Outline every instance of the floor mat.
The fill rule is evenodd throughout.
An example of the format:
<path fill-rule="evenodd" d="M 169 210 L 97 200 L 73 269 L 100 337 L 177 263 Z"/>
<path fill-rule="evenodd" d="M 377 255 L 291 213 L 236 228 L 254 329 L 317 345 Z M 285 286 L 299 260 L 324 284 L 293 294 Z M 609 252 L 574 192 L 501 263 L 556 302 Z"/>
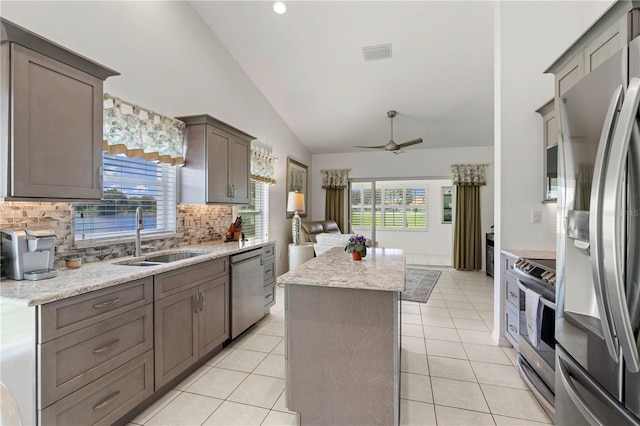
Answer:
<path fill-rule="evenodd" d="M 401 299 L 410 301 L 423 302 L 427 301 L 442 271 L 429 269 L 411 267 L 407 266 L 406 271 L 406 287 L 405 291 L 401 293 Z"/>

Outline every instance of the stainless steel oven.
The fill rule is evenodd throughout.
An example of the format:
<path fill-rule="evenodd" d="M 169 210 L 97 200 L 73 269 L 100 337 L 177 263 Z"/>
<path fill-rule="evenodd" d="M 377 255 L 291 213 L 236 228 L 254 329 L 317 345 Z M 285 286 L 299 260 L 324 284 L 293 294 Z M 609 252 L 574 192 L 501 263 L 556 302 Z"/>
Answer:
<path fill-rule="evenodd" d="M 519 259 L 515 264 L 514 269 L 518 276 L 518 283 L 520 296 L 519 319 L 519 349 L 518 366 L 520 374 L 549 416 L 553 419 L 555 415 L 555 315 L 555 260 L 535 259 Z M 527 301 L 529 297 L 530 309 L 527 313 Z M 532 306 L 535 306 L 535 311 L 532 315 Z"/>

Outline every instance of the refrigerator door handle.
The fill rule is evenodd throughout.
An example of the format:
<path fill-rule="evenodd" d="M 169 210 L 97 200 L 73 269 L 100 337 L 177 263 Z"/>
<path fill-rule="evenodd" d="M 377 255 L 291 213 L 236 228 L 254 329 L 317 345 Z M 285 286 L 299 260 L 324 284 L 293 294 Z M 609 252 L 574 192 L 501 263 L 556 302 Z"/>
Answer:
<path fill-rule="evenodd" d="M 617 209 L 623 205 L 623 198 L 626 194 L 622 187 L 625 178 L 626 162 L 640 100 L 640 78 L 631 78 L 629 85 L 619 116 L 606 167 L 601 215 L 603 242 L 603 262 L 605 269 L 605 280 L 609 297 L 609 303 L 617 334 L 628 371 L 632 373 L 640 372 L 640 359 L 626 302 L 625 285 L 625 275 L 623 268 L 625 257 L 623 245 L 626 240 L 625 232 L 626 214 Z"/>
<path fill-rule="evenodd" d="M 558 358 L 559 376 L 566 392 L 575 406 L 591 426 L 604 426 L 598 417 L 592 412 L 587 404 L 571 381 L 571 374 L 564 362 L 562 358 Z"/>
<path fill-rule="evenodd" d="M 605 342 L 610 356 L 616 363 L 619 359 L 619 353 L 614 324 L 609 306 L 604 270 L 602 251 L 602 225 L 601 221 L 602 215 L 605 169 L 618 117 L 618 110 L 622 104 L 623 94 L 623 88 L 620 84 L 613 93 L 605 119 L 597 151 L 594 167 L 589 220 L 589 243 L 586 249 L 590 251 L 592 270 L 592 274 L 597 303 Z"/>

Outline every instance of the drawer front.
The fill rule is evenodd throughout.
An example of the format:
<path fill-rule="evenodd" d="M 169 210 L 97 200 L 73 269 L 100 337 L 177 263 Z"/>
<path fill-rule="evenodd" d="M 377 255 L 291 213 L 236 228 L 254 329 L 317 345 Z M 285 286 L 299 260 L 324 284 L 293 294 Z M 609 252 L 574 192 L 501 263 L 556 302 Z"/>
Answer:
<path fill-rule="evenodd" d="M 189 288 L 194 287 L 219 276 L 225 275 L 229 275 L 228 258 L 224 258 L 218 259 L 156 275 L 154 283 L 155 289 L 155 300 L 174 294 Z"/>
<path fill-rule="evenodd" d="M 275 259 L 276 258 L 272 257 L 271 258 L 267 258 L 263 259 L 263 263 L 264 277 L 265 282 L 271 280 L 275 280 Z"/>
<path fill-rule="evenodd" d="M 41 365 L 40 380 L 41 395 L 38 407 L 44 408 L 137 356 L 153 348 L 153 306 L 150 304 L 145 306 L 43 344 L 39 346 L 39 360 Z"/>
<path fill-rule="evenodd" d="M 153 276 L 142 279 L 47 304 L 41 306 L 41 322 L 39 344 L 110 318 L 122 313 L 139 307 L 151 302 L 153 298 Z"/>
<path fill-rule="evenodd" d="M 266 257 L 275 257 L 275 244 L 270 244 L 268 245 L 263 247 L 263 256 Z"/>
<path fill-rule="evenodd" d="M 127 363 L 45 409 L 41 411 L 40 424 L 47 425 L 110 425 L 153 394 L 153 351 L 149 351 Z"/>
<path fill-rule="evenodd" d="M 506 336 L 516 349 L 518 348 L 518 344 L 519 330 L 518 326 L 519 324 L 519 317 L 518 312 L 511 309 L 505 309 L 505 328 Z"/>
<path fill-rule="evenodd" d="M 269 308 L 275 304 L 275 282 L 271 282 L 270 284 L 264 286 L 265 304 L 265 308 Z"/>
<path fill-rule="evenodd" d="M 504 266 L 505 270 L 509 272 L 513 272 L 514 270 L 514 264 L 517 259 L 509 256 L 504 256 Z"/>
<path fill-rule="evenodd" d="M 519 309 L 519 288 L 517 283 L 517 279 L 514 275 L 509 273 L 505 273 L 505 293 L 506 291 L 505 297 L 508 302 L 512 304 L 512 309 Z"/>

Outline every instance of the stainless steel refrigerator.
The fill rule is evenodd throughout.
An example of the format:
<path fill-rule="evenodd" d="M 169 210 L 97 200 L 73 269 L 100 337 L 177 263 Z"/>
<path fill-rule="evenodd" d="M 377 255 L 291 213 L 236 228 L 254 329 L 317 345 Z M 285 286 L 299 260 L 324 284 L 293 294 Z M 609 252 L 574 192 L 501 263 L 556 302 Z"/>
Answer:
<path fill-rule="evenodd" d="M 640 134 L 638 121 L 640 94 L 640 38 L 635 40 L 593 71 L 562 96 L 558 105 L 560 122 L 558 225 L 556 303 L 556 376 L 555 391 L 556 425 L 640 425 L 640 363 L 638 334 L 640 325 Z"/>

